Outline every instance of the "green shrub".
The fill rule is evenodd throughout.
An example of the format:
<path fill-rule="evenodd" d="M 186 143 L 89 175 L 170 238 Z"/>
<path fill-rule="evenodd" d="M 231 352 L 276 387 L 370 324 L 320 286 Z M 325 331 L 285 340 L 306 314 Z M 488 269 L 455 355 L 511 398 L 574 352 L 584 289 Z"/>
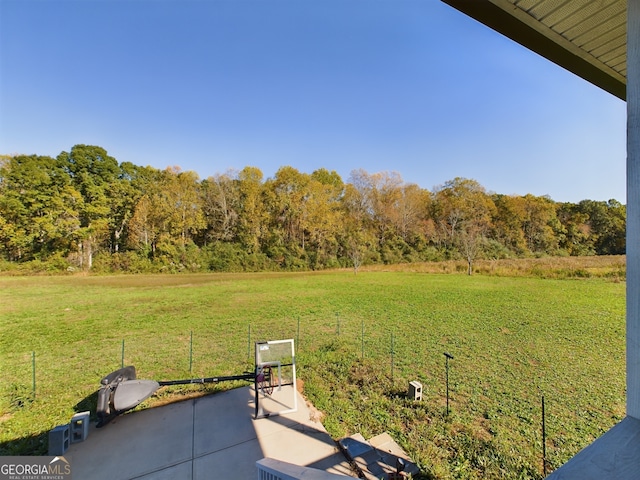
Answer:
<path fill-rule="evenodd" d="M 502 244 L 492 239 L 487 239 L 483 246 L 482 253 L 482 258 L 492 260 L 511 258 L 513 256 L 511 251 L 506 247 Z"/>
<path fill-rule="evenodd" d="M 246 254 L 244 250 L 239 245 L 226 242 L 217 242 L 205 248 L 204 255 L 208 270 L 218 272 L 240 272 L 244 270 L 244 266 Z"/>

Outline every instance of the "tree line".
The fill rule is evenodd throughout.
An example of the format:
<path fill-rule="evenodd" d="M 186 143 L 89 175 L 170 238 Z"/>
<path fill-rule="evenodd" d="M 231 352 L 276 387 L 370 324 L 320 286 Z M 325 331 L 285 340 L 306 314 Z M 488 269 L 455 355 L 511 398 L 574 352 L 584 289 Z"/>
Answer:
<path fill-rule="evenodd" d="M 336 172 L 321 168 L 308 175 L 290 166 L 281 167 L 272 178 L 265 179 L 259 168 L 248 166 L 239 171 L 227 171 L 202 180 L 193 172 L 174 167 L 163 170 L 118 161 L 99 146 L 77 145 L 57 156 L 17 155 L 0 157 L 0 264 L 9 269 L 21 265 L 37 265 L 46 269 L 142 272 L 169 271 L 245 271 L 322 269 L 349 266 L 356 270 L 363 264 L 466 259 L 471 274 L 474 260 L 532 256 L 624 254 L 626 206 L 615 200 L 601 201 L 584 200 L 576 204 L 555 202 L 546 196 L 492 194 L 475 180 L 457 177 L 430 191 L 404 181 L 396 172 L 369 173 L 362 169 L 353 171 L 346 183 Z"/>

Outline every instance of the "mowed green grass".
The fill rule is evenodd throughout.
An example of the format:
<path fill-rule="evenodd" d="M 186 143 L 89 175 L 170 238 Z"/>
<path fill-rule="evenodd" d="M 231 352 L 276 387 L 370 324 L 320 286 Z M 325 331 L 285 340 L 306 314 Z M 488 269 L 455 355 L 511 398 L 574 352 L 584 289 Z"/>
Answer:
<path fill-rule="evenodd" d="M 85 277 L 0 277 L 0 454 L 45 454 L 48 429 L 68 421 L 75 411 L 92 406 L 100 378 L 121 366 L 123 340 L 125 363 L 136 365 L 139 378 L 162 380 L 241 373 L 252 368 L 253 341 L 286 338 L 297 339 L 298 372 L 309 400 L 325 414 L 324 424 L 335 439 L 361 431 L 366 438 L 388 430 L 419 464 L 427 478 L 542 478 L 541 396 L 546 396 L 548 468 L 555 469 L 624 416 L 625 388 L 624 334 L 625 283 L 601 279 L 555 280 L 532 278 L 426 274 L 414 272 L 321 272 L 317 273 Z M 244 384 L 165 388 L 142 407 Z M 416 379 L 424 384 L 424 401 L 415 403 L 406 397 L 408 382 Z M 445 414 L 445 350 L 455 357 L 450 363 L 450 415 Z M 36 397 L 32 399 L 32 351 L 36 360 Z"/>

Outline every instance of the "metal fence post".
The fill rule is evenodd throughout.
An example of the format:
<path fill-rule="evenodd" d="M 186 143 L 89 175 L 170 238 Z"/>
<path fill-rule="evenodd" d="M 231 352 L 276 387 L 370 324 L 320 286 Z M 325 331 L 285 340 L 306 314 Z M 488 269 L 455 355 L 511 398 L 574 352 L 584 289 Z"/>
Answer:
<path fill-rule="evenodd" d="M 193 354 L 193 331 L 191 331 L 190 334 L 190 348 L 189 365 L 189 369 L 190 375 L 192 374 Z"/>
<path fill-rule="evenodd" d="M 448 417 L 449 413 L 449 360 L 455 358 L 450 354 L 444 351 L 444 355 L 446 359 L 445 361 L 446 381 L 446 414 Z"/>
<path fill-rule="evenodd" d="M 545 408 L 545 399 L 543 394 L 541 399 L 542 409 L 542 442 L 543 464 L 543 475 L 546 476 L 547 474 L 546 445 L 546 431 Z"/>
<path fill-rule="evenodd" d="M 362 319 L 361 324 L 361 358 L 364 359 L 364 319 Z"/>
<path fill-rule="evenodd" d="M 395 353 L 394 344 L 394 334 L 395 333 L 391 332 L 391 378 L 392 384 L 394 381 L 394 357 Z"/>
<path fill-rule="evenodd" d="M 36 395 L 36 355 L 34 350 L 32 353 L 32 384 L 33 398 L 35 401 Z"/>

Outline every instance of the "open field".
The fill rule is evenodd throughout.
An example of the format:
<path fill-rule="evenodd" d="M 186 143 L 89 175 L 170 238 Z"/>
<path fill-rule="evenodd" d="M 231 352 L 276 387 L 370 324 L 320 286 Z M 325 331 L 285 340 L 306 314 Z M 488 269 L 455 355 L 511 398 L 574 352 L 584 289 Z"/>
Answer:
<path fill-rule="evenodd" d="M 46 452 L 47 431 L 92 404 L 101 377 L 121 366 L 124 342 L 124 363 L 136 365 L 139 377 L 160 380 L 241 373 L 252 367 L 251 344 L 257 340 L 293 338 L 298 341 L 298 364 L 306 395 L 325 415 L 324 424 L 335 439 L 360 431 L 366 438 L 387 430 L 411 454 L 429 478 L 542 478 L 541 397 L 545 396 L 547 412 L 547 450 L 549 469 L 556 468 L 624 416 L 624 274 L 573 275 L 582 279 L 537 278 L 528 276 L 440 275 L 386 268 L 390 271 L 363 270 L 356 276 L 350 271 L 278 274 L 220 274 L 89 277 L 0 277 L 0 455 Z M 144 407 L 234 385 L 165 388 Z M 451 414 L 445 416 L 444 351 L 450 352 Z M 421 380 L 425 391 L 424 401 L 416 404 L 405 397 L 408 381 Z M 35 355 L 36 391 L 33 399 L 33 351 Z"/>

